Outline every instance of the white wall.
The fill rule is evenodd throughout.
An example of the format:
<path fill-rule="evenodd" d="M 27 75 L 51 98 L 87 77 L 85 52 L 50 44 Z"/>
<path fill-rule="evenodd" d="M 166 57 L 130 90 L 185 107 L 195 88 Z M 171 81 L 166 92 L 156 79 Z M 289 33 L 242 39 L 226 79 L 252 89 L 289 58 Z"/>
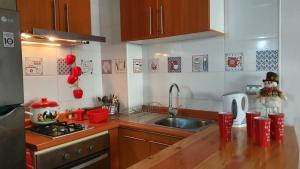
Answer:
<path fill-rule="evenodd" d="M 25 103 L 26 105 L 43 97 L 53 100 L 58 101 L 62 109 L 62 110 L 74 108 L 96 106 L 98 105 L 96 97 L 102 96 L 102 85 L 101 62 L 101 47 L 99 42 L 90 42 L 92 44 L 73 47 L 60 47 L 38 46 L 34 46 L 22 45 L 23 68 L 25 63 L 25 57 L 38 57 L 43 58 L 43 66 L 44 74 L 41 76 L 25 76 L 24 72 L 24 85 Z M 58 75 L 57 70 L 57 58 L 62 58 L 71 53 L 77 56 L 77 65 L 80 65 L 80 59 L 93 60 L 94 75 L 83 75 L 80 79 L 79 85 L 83 89 L 84 93 L 83 99 L 74 99 L 72 89 L 66 81 L 67 79 L 67 75 Z M 99 14 L 99 0 L 91 0 L 92 28 L 92 34 L 96 35 L 100 35 Z"/>
<path fill-rule="evenodd" d="M 299 124 L 300 116 L 299 112 L 300 94 L 300 82 L 298 73 L 300 64 L 299 50 L 300 42 L 300 34 L 299 32 L 300 28 L 300 24 L 299 20 L 300 16 L 300 0 L 282 0 L 281 3 L 281 48 L 281 63 L 282 67 L 281 72 L 282 77 L 281 80 L 283 89 L 286 93 L 288 97 L 287 104 L 284 105 L 284 112 L 287 116 L 288 122 L 295 125 L 296 130 L 298 137 L 298 141 L 300 138 L 300 122 Z"/>
<path fill-rule="evenodd" d="M 153 58 L 160 58 L 160 71 L 157 73 L 151 73 L 148 68 L 144 75 L 144 103 L 159 102 L 164 105 L 168 105 L 168 89 L 171 83 L 175 82 L 181 87 L 180 104 L 184 107 L 195 109 L 218 111 L 222 111 L 222 94 L 230 92 L 245 92 L 245 88 L 247 84 L 261 84 L 266 75 L 266 72 L 256 72 L 256 51 L 261 50 L 278 49 L 278 0 L 225 0 L 225 36 L 216 38 L 181 41 L 170 43 L 164 43 L 144 46 L 143 49 L 145 61 L 145 65 L 149 65 L 149 61 Z M 225 52 L 244 52 L 244 71 L 240 72 L 224 72 L 225 68 Z M 192 72 L 192 55 L 200 55 L 203 54 L 209 54 L 209 72 L 197 73 Z M 178 56 L 182 56 L 182 73 L 167 73 L 167 57 L 173 57 Z M 255 98 L 251 98 L 251 105 L 252 110 L 256 109 Z"/>

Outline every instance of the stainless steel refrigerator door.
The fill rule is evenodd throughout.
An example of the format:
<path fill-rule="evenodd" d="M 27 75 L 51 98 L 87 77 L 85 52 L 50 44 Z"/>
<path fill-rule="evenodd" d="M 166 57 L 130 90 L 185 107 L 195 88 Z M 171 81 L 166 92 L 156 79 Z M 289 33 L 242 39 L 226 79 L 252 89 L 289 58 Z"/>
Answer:
<path fill-rule="evenodd" d="M 24 102 L 23 85 L 22 61 L 21 46 L 20 37 L 19 22 L 19 18 L 18 13 L 13 11 L 9 10 L 0 9 L 0 106 L 7 105 L 20 104 Z"/>
<path fill-rule="evenodd" d="M 24 115 L 24 109 L 23 107 L 11 106 L 7 106 L 3 107 L 0 107 L 0 168 L 3 169 L 25 169 L 25 138 Z"/>

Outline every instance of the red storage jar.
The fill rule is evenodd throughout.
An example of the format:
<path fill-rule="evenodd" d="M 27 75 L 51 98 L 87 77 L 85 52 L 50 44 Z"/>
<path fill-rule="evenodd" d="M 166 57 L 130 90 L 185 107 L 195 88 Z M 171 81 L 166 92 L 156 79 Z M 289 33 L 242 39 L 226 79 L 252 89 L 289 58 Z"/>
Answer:
<path fill-rule="evenodd" d="M 90 123 L 97 123 L 106 122 L 108 120 L 108 116 L 109 110 L 104 108 L 100 108 L 100 109 L 91 110 L 87 112 L 88 118 Z"/>
<path fill-rule="evenodd" d="M 83 121 L 84 119 L 84 112 L 86 112 L 82 109 L 78 109 L 73 112 L 74 116 L 74 120 L 77 121 Z"/>

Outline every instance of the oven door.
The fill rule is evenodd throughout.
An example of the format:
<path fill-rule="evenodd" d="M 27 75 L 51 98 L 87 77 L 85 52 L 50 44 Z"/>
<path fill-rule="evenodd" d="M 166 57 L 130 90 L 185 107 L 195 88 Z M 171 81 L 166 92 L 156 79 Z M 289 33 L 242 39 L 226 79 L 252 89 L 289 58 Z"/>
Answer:
<path fill-rule="evenodd" d="M 103 153 L 98 153 L 92 156 L 78 160 L 62 167 L 57 168 L 60 169 L 109 169 L 109 156 L 108 152 L 101 152 Z"/>

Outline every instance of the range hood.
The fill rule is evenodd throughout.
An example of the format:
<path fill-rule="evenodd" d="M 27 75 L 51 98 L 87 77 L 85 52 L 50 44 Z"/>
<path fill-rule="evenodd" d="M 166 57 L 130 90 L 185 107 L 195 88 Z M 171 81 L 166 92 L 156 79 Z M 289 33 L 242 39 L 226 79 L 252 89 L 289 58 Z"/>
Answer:
<path fill-rule="evenodd" d="M 24 33 L 21 34 L 22 44 L 36 44 L 54 46 L 71 46 L 78 45 L 87 44 L 91 41 L 100 42 L 106 42 L 106 38 L 105 37 L 89 35 L 84 35 L 73 33 L 68 32 L 64 32 L 48 30 L 43 29 L 33 28 L 33 32 L 32 34 Z"/>

